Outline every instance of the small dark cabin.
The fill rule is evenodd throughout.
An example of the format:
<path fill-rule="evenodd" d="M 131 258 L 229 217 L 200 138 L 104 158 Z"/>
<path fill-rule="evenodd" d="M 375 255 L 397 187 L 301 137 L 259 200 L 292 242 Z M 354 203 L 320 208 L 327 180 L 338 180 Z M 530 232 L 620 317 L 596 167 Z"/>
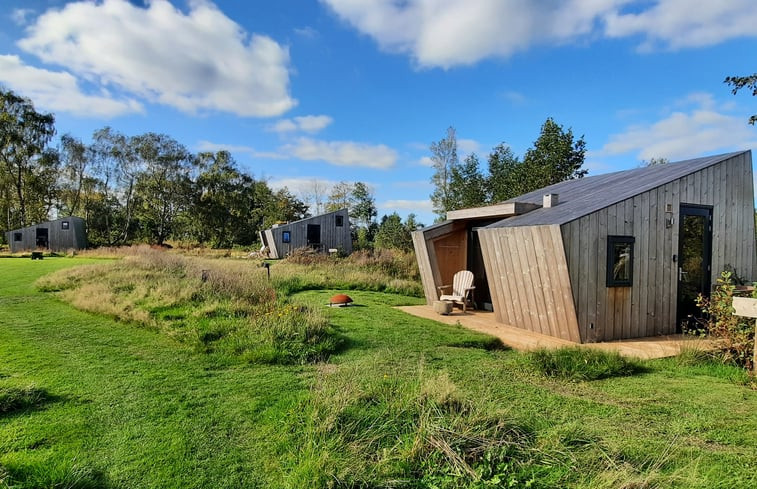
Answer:
<path fill-rule="evenodd" d="M 5 234 L 12 253 L 40 249 L 52 251 L 63 251 L 71 249 L 77 250 L 87 248 L 86 224 L 83 218 L 71 216 L 10 231 Z"/>
<path fill-rule="evenodd" d="M 324 252 L 335 249 L 343 253 L 348 254 L 352 252 L 352 243 L 348 209 L 342 209 L 289 223 L 275 226 L 260 233 L 262 244 L 267 247 L 272 258 L 282 258 L 286 256 L 293 250 L 298 248 L 309 247 L 317 251 Z"/>

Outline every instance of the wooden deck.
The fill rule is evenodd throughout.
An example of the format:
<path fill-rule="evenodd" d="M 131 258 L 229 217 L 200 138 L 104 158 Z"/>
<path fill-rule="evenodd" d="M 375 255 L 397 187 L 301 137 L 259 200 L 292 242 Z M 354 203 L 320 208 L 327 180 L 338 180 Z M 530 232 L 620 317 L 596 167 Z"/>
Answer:
<path fill-rule="evenodd" d="M 675 335 L 659 336 L 580 345 L 566 340 L 533 332 L 496 322 L 494 313 L 476 310 L 463 313 L 455 308 L 454 313 L 446 316 L 435 313 L 432 307 L 427 305 L 420 306 L 403 306 L 398 308 L 406 313 L 452 325 L 459 323 L 464 327 L 500 338 L 504 344 L 517 350 L 526 351 L 541 348 L 558 348 L 568 346 L 579 346 L 617 352 L 624 356 L 648 359 L 668 357 L 678 355 L 684 348 L 712 349 L 712 342 L 687 335 Z"/>

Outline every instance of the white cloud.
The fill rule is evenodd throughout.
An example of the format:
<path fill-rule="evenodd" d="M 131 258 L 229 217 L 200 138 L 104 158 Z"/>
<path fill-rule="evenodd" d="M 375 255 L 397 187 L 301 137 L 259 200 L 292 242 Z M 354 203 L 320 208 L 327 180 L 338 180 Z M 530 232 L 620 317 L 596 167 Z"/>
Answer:
<path fill-rule="evenodd" d="M 716 107 L 711 97 L 706 94 L 698 94 L 687 98 L 697 106 L 687 110 L 676 110 L 657 122 L 631 126 L 621 133 L 612 135 L 602 149 L 590 156 L 616 155 L 636 152 L 639 159 L 646 160 L 653 158 L 666 158 L 673 160 L 692 157 L 709 152 L 749 148 L 757 145 L 757 136 L 752 126 L 747 125 L 748 115 L 723 113 L 721 108 Z"/>
<path fill-rule="evenodd" d="M 75 76 L 190 113 L 201 111 L 222 111 L 244 116 L 277 116 L 292 108 L 297 102 L 289 96 L 289 51 L 267 36 L 247 33 L 208 0 L 190 0 L 188 13 L 183 13 L 166 0 L 150 0 L 145 9 L 123 0 L 105 0 L 101 2 L 73 2 L 58 10 L 50 9 L 26 29 L 27 36 L 17 44 L 46 63 L 62 66 Z"/>
<path fill-rule="evenodd" d="M 72 75 L 64 71 L 51 71 L 26 65 L 16 55 L 0 55 L 0 81 L 16 92 L 33 100 L 36 106 L 52 111 L 68 112 L 75 115 L 92 117 L 107 118 L 130 113 L 140 113 L 144 111 L 142 105 L 134 99 L 114 99 L 108 92 L 98 95 L 88 95 L 83 93 L 76 78 Z"/>
<path fill-rule="evenodd" d="M 34 10 L 25 8 L 16 8 L 11 11 L 10 17 L 12 21 L 16 24 L 20 26 L 26 25 L 28 21 L 28 18 L 34 14 Z"/>
<path fill-rule="evenodd" d="M 310 133 L 314 133 L 318 132 L 331 124 L 333 120 L 330 116 L 324 115 L 309 115 L 305 116 L 300 116 L 289 119 L 281 119 L 271 126 L 272 131 L 280 133 L 293 132 L 300 131 Z"/>
<path fill-rule="evenodd" d="M 433 212 L 433 206 L 430 200 L 431 199 L 419 200 L 393 199 L 395 200 L 388 200 L 379 205 L 379 208 L 392 211 L 396 210 L 409 211 L 417 213 L 420 212 Z"/>
<path fill-rule="evenodd" d="M 286 152 L 299 159 L 309 161 L 320 160 L 338 166 L 350 166 L 386 169 L 395 165 L 397 158 L 397 152 L 383 144 L 373 145 L 349 141 L 325 141 L 306 138 L 300 138 L 293 144 L 287 145 L 283 148 Z"/>
<path fill-rule="evenodd" d="M 480 146 L 481 146 L 479 142 L 471 139 L 458 138 L 457 141 L 458 152 L 460 156 L 463 156 L 472 153 L 478 153 L 480 150 Z"/>
<path fill-rule="evenodd" d="M 312 192 L 314 186 L 318 186 L 325 194 L 327 194 L 334 185 L 338 183 L 337 181 L 330 180 L 317 177 L 299 177 L 295 178 L 286 178 L 272 179 L 267 182 L 270 187 L 276 191 L 285 187 L 291 192 L 297 195 L 305 195 Z M 327 196 L 328 195 L 323 195 L 324 201 Z"/>
<path fill-rule="evenodd" d="M 708 46 L 739 37 L 752 37 L 756 34 L 754 27 L 757 23 L 757 3 L 753 0 L 725 0 L 698 2 L 693 6 L 691 0 L 660 0 L 654 5 L 642 11 L 625 13 L 613 12 L 605 18 L 606 27 L 605 32 L 610 37 L 623 37 L 640 35 L 645 38 L 640 47 L 644 51 L 660 46 L 674 49 L 692 47 Z"/>
<path fill-rule="evenodd" d="M 233 154 L 237 154 L 242 153 L 247 154 L 255 158 L 280 159 L 284 159 L 288 156 L 277 152 L 269 152 L 259 151 L 250 146 L 219 143 L 214 143 L 206 140 L 202 140 L 197 143 L 197 150 L 203 152 L 210 152 L 227 151 Z"/>
<path fill-rule="evenodd" d="M 430 167 L 434 167 L 434 162 L 432 158 L 428 156 L 424 156 L 419 159 L 418 164 L 422 166 Z"/>
<path fill-rule="evenodd" d="M 672 48 L 703 46 L 742 36 L 755 36 L 754 26 L 757 22 L 757 3 L 752 0 L 724 0 L 700 2 L 693 8 L 690 0 L 568 0 L 558 2 L 551 0 L 468 0 L 464 2 L 453 0 L 414 0 L 392 1 L 358 0 L 321 0 L 346 22 L 374 39 L 382 49 L 410 55 L 420 66 L 448 68 L 459 65 L 468 65 L 490 57 L 507 57 L 538 44 L 556 45 L 604 37 L 642 36 L 642 47 L 652 47 L 655 43 Z"/>

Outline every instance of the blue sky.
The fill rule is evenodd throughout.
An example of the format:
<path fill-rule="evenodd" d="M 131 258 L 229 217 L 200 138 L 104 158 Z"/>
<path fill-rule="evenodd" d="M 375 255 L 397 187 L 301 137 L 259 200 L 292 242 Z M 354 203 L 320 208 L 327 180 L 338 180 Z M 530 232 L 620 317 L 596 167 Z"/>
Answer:
<path fill-rule="evenodd" d="M 243 169 L 277 187 L 285 185 L 303 198 L 317 181 L 322 190 L 339 181 L 363 181 L 373 188 L 380 214 L 415 212 L 425 224 L 433 223 L 428 145 L 444 136 L 449 125 L 456 128 L 461 159 L 473 150 L 483 161 L 493 146 L 505 142 L 520 156 L 532 144 L 547 116 L 585 138 L 588 150 L 586 165 L 590 175 L 629 168 L 653 157 L 673 160 L 757 147 L 757 128 L 747 125 L 748 116 L 757 112 L 757 99 L 746 92 L 734 96 L 723 82 L 725 76 L 757 73 L 757 0 L 261 0 L 239 1 L 178 0 L 69 2 L 58 0 L 0 0 L 0 84 L 32 99 L 39 110 L 55 112 L 59 134 L 70 133 L 87 141 L 93 131 L 107 125 L 131 136 L 149 131 L 167 133 L 194 151 L 229 149 Z"/>

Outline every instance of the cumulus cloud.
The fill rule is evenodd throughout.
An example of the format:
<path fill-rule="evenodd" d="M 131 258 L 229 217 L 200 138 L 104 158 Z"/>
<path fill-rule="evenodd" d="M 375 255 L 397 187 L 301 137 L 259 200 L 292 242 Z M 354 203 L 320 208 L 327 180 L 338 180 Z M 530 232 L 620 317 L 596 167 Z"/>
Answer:
<path fill-rule="evenodd" d="M 380 209 L 401 210 L 415 212 L 433 212 L 433 204 L 429 199 L 421 200 L 393 199 L 395 200 L 388 200 L 379 205 Z"/>
<path fill-rule="evenodd" d="M 722 108 L 718 108 L 711 97 L 701 94 L 694 94 L 684 99 L 694 103 L 695 107 L 690 107 L 686 110 L 675 110 L 656 122 L 631 126 L 621 133 L 612 135 L 602 149 L 591 156 L 606 156 L 636 152 L 640 160 L 648 160 L 652 158 L 666 158 L 672 160 L 682 159 L 710 152 L 742 149 L 757 146 L 757 138 L 752 127 L 746 123 L 748 116 L 743 114 L 735 115 L 723 112 Z"/>
<path fill-rule="evenodd" d="M 476 153 L 480 152 L 481 145 L 478 141 L 471 139 L 458 138 L 457 141 L 458 153 L 461 157 L 472 153 Z"/>
<path fill-rule="evenodd" d="M 0 55 L 0 81 L 11 89 L 33 100 L 36 106 L 55 112 L 59 111 L 81 116 L 107 118 L 125 114 L 143 112 L 143 107 L 139 102 L 133 99 L 116 99 L 106 92 L 99 95 L 87 95 L 83 93 L 76 78 L 68 72 L 62 71 L 51 71 L 26 65 L 16 55 Z"/>
<path fill-rule="evenodd" d="M 299 159 L 309 161 L 321 160 L 336 166 L 349 166 L 386 169 L 395 165 L 397 158 L 396 151 L 383 144 L 373 145 L 349 141 L 326 141 L 307 138 L 299 138 L 295 143 L 284 146 L 286 152 Z"/>
<path fill-rule="evenodd" d="M 192 0 L 186 15 L 166 0 L 151 0 L 144 9 L 125 0 L 105 0 L 101 2 L 73 2 L 58 10 L 48 10 L 26 28 L 26 37 L 18 42 L 19 47 L 47 63 L 60 66 L 81 79 L 115 88 L 150 101 L 174 107 L 184 112 L 213 111 L 229 112 L 242 116 L 278 116 L 291 108 L 297 103 L 289 94 L 289 51 L 267 36 L 247 33 L 208 0 Z"/>
<path fill-rule="evenodd" d="M 434 167 L 434 162 L 432 158 L 428 156 L 423 156 L 418 160 L 418 164 L 422 166 L 430 167 Z"/>
<path fill-rule="evenodd" d="M 652 6 L 644 10 L 626 13 L 612 12 L 605 19 L 605 31 L 608 37 L 623 37 L 641 35 L 644 39 L 639 47 L 644 51 L 660 46 L 674 49 L 681 48 L 708 46 L 739 37 L 753 37 L 755 33 L 754 27 L 757 23 L 757 3 L 752 0 L 726 0 L 698 2 L 694 9 L 690 0 L 661 0 Z"/>
<path fill-rule="evenodd" d="M 236 145 L 220 143 L 216 143 L 205 140 L 202 140 L 197 143 L 197 150 L 203 152 L 209 152 L 228 151 L 229 153 L 236 154 L 242 153 L 247 154 L 255 158 L 280 159 L 284 159 L 288 156 L 277 152 L 271 152 L 259 151 L 250 146 L 242 145 Z"/>
<path fill-rule="evenodd" d="M 550 0 L 468 0 L 464 2 L 452 0 L 405 0 L 401 1 L 347 0 L 322 0 L 344 21 L 375 40 L 383 50 L 410 55 L 420 66 L 449 68 L 453 66 L 472 64 L 489 57 L 506 57 L 537 44 L 555 45 L 606 37 L 642 36 L 642 46 L 648 47 L 656 43 L 672 48 L 709 45 L 740 36 L 755 36 L 753 27 L 757 21 L 757 4 L 752 0 L 723 0 L 699 3 L 692 9 L 690 0 L 568 0 L 557 2 Z"/>
<path fill-rule="evenodd" d="M 301 132 L 314 133 L 318 132 L 331 124 L 333 120 L 330 116 L 324 115 L 309 115 L 305 116 L 300 116 L 289 119 L 281 119 L 271 126 L 271 130 L 275 132 L 282 133 L 301 131 Z"/>

